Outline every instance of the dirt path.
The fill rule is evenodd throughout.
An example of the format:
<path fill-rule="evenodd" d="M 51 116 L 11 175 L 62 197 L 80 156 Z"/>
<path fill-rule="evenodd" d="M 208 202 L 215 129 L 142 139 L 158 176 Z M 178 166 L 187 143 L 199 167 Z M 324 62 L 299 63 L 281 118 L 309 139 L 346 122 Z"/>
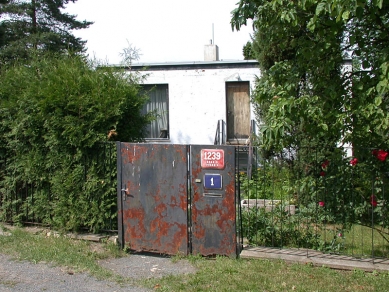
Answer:
<path fill-rule="evenodd" d="M 17 261 L 6 255 L 0 254 L 0 291 L 21 291 L 25 292 L 38 291 L 75 291 L 79 292 L 94 291 L 114 291 L 118 292 L 123 291 L 153 291 L 132 285 L 125 284 L 122 286 L 115 282 L 99 280 L 85 273 L 74 273 L 70 272 L 65 268 L 55 267 L 48 264 L 40 263 L 35 264 L 27 261 Z M 99 262 L 100 265 L 126 278 L 136 279 L 147 278 L 160 277 L 171 274 L 175 274 L 190 273 L 195 271 L 194 267 L 184 260 L 173 263 L 170 258 L 145 255 L 130 255 L 122 258 L 105 260 Z"/>
<path fill-rule="evenodd" d="M 10 256 L 2 253 L 0 249 L 0 292 L 5 291 L 20 291 L 24 292 L 39 291 L 45 291 L 56 292 L 69 291 L 86 292 L 92 291 L 96 292 L 101 291 L 107 292 L 136 291 L 153 291 L 131 284 L 125 284 L 121 285 L 113 281 L 103 280 L 99 280 L 92 276 L 86 273 L 75 273 L 64 267 L 59 267 L 46 263 L 35 263 L 16 260 Z M 195 272 L 195 268 L 186 260 L 181 260 L 173 262 L 171 258 L 153 255 L 132 254 L 124 257 L 101 260 L 98 262 L 101 266 L 129 280 L 133 283 L 140 279 L 162 277 L 171 274 L 182 274 Z M 26 231 L 36 234 L 44 232 L 43 228 L 25 228 Z M 11 234 L 0 227 L 0 236 L 7 236 Z M 101 248 L 100 243 L 95 243 L 91 242 L 91 246 L 97 249 Z M 7 226 L 7 230 L 11 230 L 15 227 Z"/>

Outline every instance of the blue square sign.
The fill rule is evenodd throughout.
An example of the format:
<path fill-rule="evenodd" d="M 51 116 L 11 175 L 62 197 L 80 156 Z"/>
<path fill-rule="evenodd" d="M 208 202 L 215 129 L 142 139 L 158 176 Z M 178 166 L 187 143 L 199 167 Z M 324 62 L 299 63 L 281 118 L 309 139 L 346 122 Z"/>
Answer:
<path fill-rule="evenodd" d="M 222 175 L 220 174 L 204 174 L 204 188 L 207 189 L 222 189 Z"/>

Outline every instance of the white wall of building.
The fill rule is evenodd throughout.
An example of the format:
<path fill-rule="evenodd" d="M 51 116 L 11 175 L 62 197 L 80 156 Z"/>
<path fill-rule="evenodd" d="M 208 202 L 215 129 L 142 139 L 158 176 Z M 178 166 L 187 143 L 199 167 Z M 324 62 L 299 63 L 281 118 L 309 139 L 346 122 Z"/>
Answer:
<path fill-rule="evenodd" d="M 255 85 L 256 76 L 260 75 L 259 68 L 237 68 L 205 69 L 189 69 L 144 71 L 147 77 L 143 84 L 168 84 L 169 98 L 169 140 L 165 141 L 157 140 L 161 143 L 184 144 L 213 144 L 214 142 L 218 120 L 222 120 L 226 121 L 226 82 L 239 81 L 249 81 L 251 93 Z M 251 119 L 255 119 L 252 107 L 251 109 Z"/>

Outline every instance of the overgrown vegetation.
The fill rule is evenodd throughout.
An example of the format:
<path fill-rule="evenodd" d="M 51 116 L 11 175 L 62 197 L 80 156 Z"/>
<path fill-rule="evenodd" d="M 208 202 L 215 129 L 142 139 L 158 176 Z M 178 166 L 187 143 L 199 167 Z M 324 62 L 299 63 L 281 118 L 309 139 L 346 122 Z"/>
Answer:
<path fill-rule="evenodd" d="M 338 145 L 350 145 L 356 147 L 388 150 L 389 118 L 388 110 L 389 102 L 389 40 L 386 36 L 386 32 L 389 28 L 389 4 L 384 1 L 334 1 L 294 1 L 274 0 L 268 1 L 240 0 L 236 9 L 232 11 L 231 28 L 237 29 L 246 24 L 247 19 L 253 19 L 254 34 L 251 48 L 260 65 L 261 72 L 252 99 L 256 109 L 256 117 L 261 126 L 261 144 L 266 150 L 278 153 L 284 148 L 321 147 L 324 152 Z"/>
<path fill-rule="evenodd" d="M 46 54 L 43 58 L 40 53 L 30 61 L 18 62 L 2 67 L 0 73 L 1 82 L 0 89 L 0 163 L 1 167 L 0 190 L 0 220 L 16 222 L 31 220 L 52 226 L 57 229 L 74 230 L 85 228 L 95 231 L 108 227 L 106 222 L 113 222 L 113 229 L 116 223 L 116 154 L 115 145 L 107 142 L 116 140 L 129 141 L 141 141 L 145 126 L 149 120 L 149 116 L 141 116 L 141 109 L 147 98 L 139 93 L 139 80 L 137 76 L 105 66 L 95 70 L 96 65 L 77 55 Z"/>
<path fill-rule="evenodd" d="M 250 244 L 277 247 L 299 247 L 315 249 L 323 251 L 342 253 L 358 256 L 380 256 L 387 257 L 389 253 L 389 222 L 387 204 L 388 197 L 387 190 L 389 179 L 387 174 L 388 164 L 386 151 L 374 149 L 354 149 L 354 156 L 347 157 L 348 148 L 343 151 L 337 147 L 322 157 L 323 152 L 311 148 L 292 155 L 285 155 L 281 157 L 270 157 L 258 159 L 257 163 L 261 166 L 254 172 L 252 178 L 248 179 L 244 173 L 240 175 L 240 190 L 243 198 L 252 200 L 251 205 L 243 208 L 242 220 L 243 236 L 247 238 Z M 355 230 L 366 230 L 361 233 Z M 290 159 L 295 157 L 301 160 Z"/>
<path fill-rule="evenodd" d="M 389 28 L 389 4 L 382 1 L 268 1 L 240 0 L 232 13 L 231 24 L 233 29 L 239 30 L 249 19 L 253 20 L 254 33 L 251 44 L 245 44 L 244 52 L 254 56 L 258 60 L 261 72 L 252 96 L 257 121 L 261 125 L 257 143 L 262 149 L 264 159 L 273 159 L 271 163 L 264 161 L 261 165 L 261 171 L 254 174 L 253 179 L 242 183 L 242 188 L 248 198 L 269 199 L 282 199 L 284 205 L 292 203 L 298 206 L 296 216 L 283 211 L 286 206 L 277 206 L 272 213 L 254 209 L 243 214 L 246 221 L 250 220 L 260 227 L 257 231 L 247 230 L 249 239 L 257 238 L 257 243 L 272 244 L 276 246 L 297 245 L 337 252 L 345 248 L 343 237 L 356 226 L 369 227 L 372 234 L 377 231 L 385 243 L 379 251 L 387 255 L 389 241 L 387 207 L 388 164 L 389 100 L 389 42 L 384 31 Z M 326 237 L 327 227 L 334 230 L 333 235 Z M 344 146 L 350 147 L 349 154 L 344 151 Z M 372 247 L 374 236 L 369 236 Z"/>

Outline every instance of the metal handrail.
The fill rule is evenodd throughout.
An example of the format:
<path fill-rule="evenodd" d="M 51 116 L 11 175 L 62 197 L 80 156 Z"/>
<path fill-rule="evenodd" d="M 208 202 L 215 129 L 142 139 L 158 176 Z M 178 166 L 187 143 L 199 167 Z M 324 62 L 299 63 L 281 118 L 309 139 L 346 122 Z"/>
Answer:
<path fill-rule="evenodd" d="M 217 127 L 214 141 L 214 145 L 221 145 L 225 144 L 225 124 L 224 120 L 220 119 L 217 123 Z"/>
<path fill-rule="evenodd" d="M 226 144 L 226 124 L 224 120 L 223 119 L 219 119 L 221 120 L 218 120 L 217 125 L 214 142 L 214 145 L 222 145 Z M 251 145 L 251 140 L 252 136 L 256 134 L 256 123 L 254 119 L 253 118 L 250 122 L 250 135 L 248 139 L 246 140 L 246 144 L 247 146 Z"/>

